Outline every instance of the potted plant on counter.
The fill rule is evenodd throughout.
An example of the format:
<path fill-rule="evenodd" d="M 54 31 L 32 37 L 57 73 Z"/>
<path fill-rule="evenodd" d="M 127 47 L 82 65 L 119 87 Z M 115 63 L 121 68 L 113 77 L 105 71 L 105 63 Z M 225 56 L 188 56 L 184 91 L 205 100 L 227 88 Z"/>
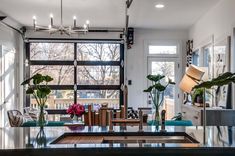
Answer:
<path fill-rule="evenodd" d="M 48 96 L 51 92 L 51 90 L 49 86 L 48 87 L 48 83 L 52 81 L 53 79 L 53 78 L 47 75 L 43 75 L 38 73 L 36 74 L 30 78 L 24 81 L 21 85 L 23 85 L 27 87 L 26 94 L 33 95 L 38 105 L 39 109 L 38 114 L 37 125 L 41 127 L 42 126 L 44 126 L 47 122 L 45 118 L 45 114 L 46 114 L 44 109 L 45 109 L 46 104 L 48 97 Z"/>
<path fill-rule="evenodd" d="M 202 88 L 196 88 L 198 89 L 194 89 L 191 95 L 192 99 L 192 104 L 193 104 L 200 107 L 201 105 L 202 107 L 203 101 L 204 89 Z M 206 94 L 213 96 L 209 90 L 206 90 Z"/>
<path fill-rule="evenodd" d="M 151 85 L 145 90 L 143 91 L 149 93 L 152 99 L 155 110 L 154 115 L 154 119 L 153 123 L 155 123 L 157 127 L 158 126 L 160 121 L 160 108 L 162 105 L 164 101 L 164 94 L 166 89 L 170 84 L 175 85 L 175 81 L 174 83 L 171 79 L 167 78 L 163 75 L 157 74 L 159 75 L 148 75 L 147 78 L 150 82 L 151 80 Z"/>

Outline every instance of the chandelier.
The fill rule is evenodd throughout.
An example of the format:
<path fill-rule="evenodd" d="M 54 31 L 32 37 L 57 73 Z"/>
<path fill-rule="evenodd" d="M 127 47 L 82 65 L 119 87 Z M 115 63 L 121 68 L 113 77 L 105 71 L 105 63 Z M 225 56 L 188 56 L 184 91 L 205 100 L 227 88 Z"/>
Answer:
<path fill-rule="evenodd" d="M 88 19 L 85 24 L 82 26 L 77 26 L 77 19 L 75 15 L 73 18 L 73 26 L 64 26 L 63 23 L 63 4 L 62 0 L 61 0 L 60 15 L 60 24 L 61 25 L 57 26 L 52 23 L 54 23 L 53 18 L 53 14 L 50 14 L 50 24 L 47 26 L 43 26 L 37 25 L 36 16 L 33 16 L 33 26 L 35 31 L 45 31 L 50 33 L 48 34 L 54 34 L 58 32 L 62 35 L 65 34 L 70 35 L 76 33 L 82 33 L 86 34 L 88 32 L 89 28 L 89 25 L 90 23 Z"/>

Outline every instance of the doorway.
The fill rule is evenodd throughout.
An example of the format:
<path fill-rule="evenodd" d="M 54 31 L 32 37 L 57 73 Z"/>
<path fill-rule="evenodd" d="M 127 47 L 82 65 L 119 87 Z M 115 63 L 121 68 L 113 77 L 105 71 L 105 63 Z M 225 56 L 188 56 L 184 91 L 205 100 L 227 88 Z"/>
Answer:
<path fill-rule="evenodd" d="M 180 99 L 178 84 L 179 84 L 179 80 L 181 73 L 179 68 L 180 66 L 179 60 L 176 58 L 156 58 L 150 57 L 152 58 L 148 58 L 148 74 L 152 74 L 154 75 L 159 74 L 164 75 L 168 78 L 169 78 L 177 84 L 175 85 L 169 85 L 165 91 L 164 98 L 164 103 L 162 108 L 166 110 L 166 119 L 170 120 L 171 118 L 175 116 L 175 114 L 179 112 L 180 110 L 180 102 L 179 97 Z M 150 101 L 149 104 L 151 104 Z"/>

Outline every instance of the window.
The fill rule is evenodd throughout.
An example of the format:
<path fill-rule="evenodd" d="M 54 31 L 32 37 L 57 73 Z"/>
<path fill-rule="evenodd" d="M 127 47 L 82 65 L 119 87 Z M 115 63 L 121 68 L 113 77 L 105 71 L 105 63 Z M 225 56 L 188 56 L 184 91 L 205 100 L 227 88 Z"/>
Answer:
<path fill-rule="evenodd" d="M 73 103 L 81 103 L 85 105 L 90 104 L 97 104 L 108 103 L 108 106 L 117 109 L 119 109 L 122 98 L 121 84 L 123 84 L 124 79 L 123 75 L 124 73 L 124 69 L 122 65 L 124 52 L 124 45 L 118 42 L 93 41 L 88 42 L 60 43 L 49 42 L 49 43 L 37 41 L 25 44 L 27 47 L 26 56 L 29 66 L 26 67 L 26 73 L 27 77 L 31 76 L 37 73 L 50 75 L 54 80 L 49 83 L 52 91 L 46 104 L 49 114 L 66 109 Z M 38 107 L 35 100 L 32 96 L 26 96 L 26 106 Z"/>
<path fill-rule="evenodd" d="M 119 85 L 120 83 L 120 79 L 119 75 L 120 71 L 120 67 L 118 66 L 78 66 L 77 69 L 77 83 L 81 85 Z"/>
<path fill-rule="evenodd" d="M 149 45 L 149 54 L 176 54 L 177 52 L 177 46 L 165 46 L 153 45 Z"/>
<path fill-rule="evenodd" d="M 119 61 L 120 59 L 120 44 L 102 44 L 90 43 L 84 44 L 84 43 L 82 44 L 77 44 L 77 53 L 78 57 L 77 58 L 78 60 L 87 61 Z"/>
<path fill-rule="evenodd" d="M 32 65 L 30 69 L 30 76 L 35 75 L 37 73 L 38 73 L 51 76 L 52 78 L 53 76 L 53 81 L 48 84 L 53 85 L 73 85 L 74 83 L 74 77 L 73 79 L 74 71 L 74 66 L 64 65 Z"/>
<path fill-rule="evenodd" d="M 73 50 L 74 45 L 71 43 L 31 43 L 30 46 L 30 60 L 73 60 L 74 58 L 74 48 Z"/>

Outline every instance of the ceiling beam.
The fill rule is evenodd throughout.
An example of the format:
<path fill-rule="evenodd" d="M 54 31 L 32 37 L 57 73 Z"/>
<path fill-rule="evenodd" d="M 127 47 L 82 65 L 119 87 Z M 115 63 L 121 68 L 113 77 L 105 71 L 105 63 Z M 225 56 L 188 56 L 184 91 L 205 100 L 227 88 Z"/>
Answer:
<path fill-rule="evenodd" d="M 5 26 L 12 29 L 17 32 L 22 36 L 22 37 L 24 41 L 25 35 L 26 28 L 24 27 L 23 27 L 20 29 L 18 29 L 10 25 L 3 21 L 6 17 L 7 19 L 7 16 L 0 16 L 0 24 L 1 24 Z"/>

